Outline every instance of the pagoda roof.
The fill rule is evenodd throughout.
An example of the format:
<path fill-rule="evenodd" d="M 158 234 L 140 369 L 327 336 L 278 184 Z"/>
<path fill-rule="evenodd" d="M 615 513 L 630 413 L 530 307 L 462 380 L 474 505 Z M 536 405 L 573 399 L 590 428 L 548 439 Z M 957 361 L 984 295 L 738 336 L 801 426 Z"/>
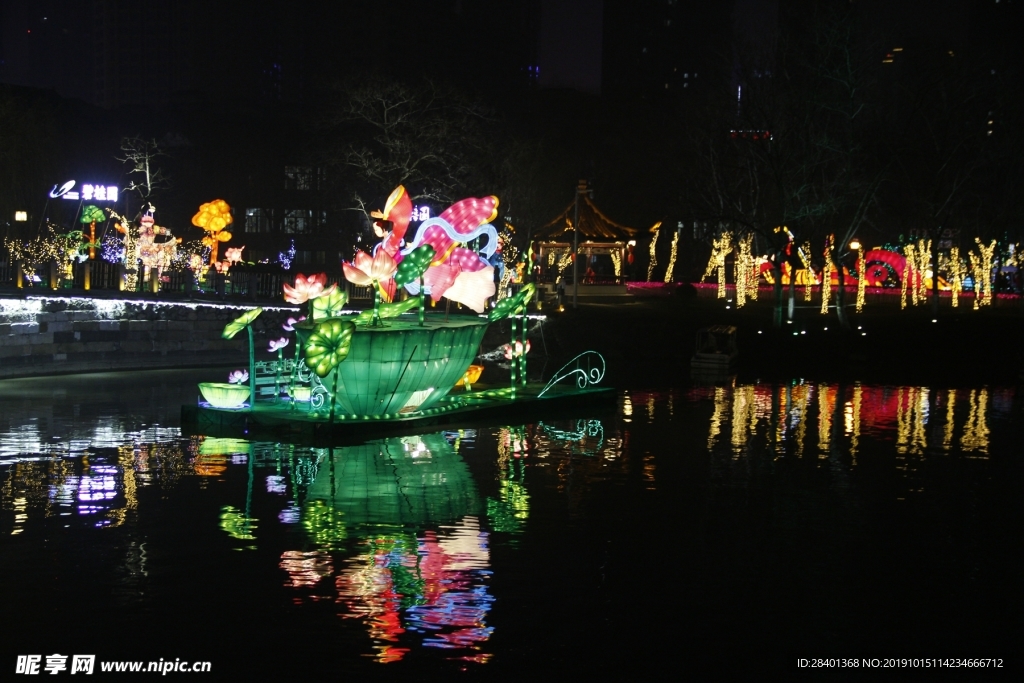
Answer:
<path fill-rule="evenodd" d="M 579 203 L 579 234 L 581 238 L 591 241 L 626 241 L 636 234 L 637 230 L 614 222 L 601 212 L 589 198 L 584 195 Z M 534 233 L 534 239 L 545 241 L 558 241 L 571 240 L 573 236 L 573 216 L 575 202 L 569 204 L 563 212 Z"/>

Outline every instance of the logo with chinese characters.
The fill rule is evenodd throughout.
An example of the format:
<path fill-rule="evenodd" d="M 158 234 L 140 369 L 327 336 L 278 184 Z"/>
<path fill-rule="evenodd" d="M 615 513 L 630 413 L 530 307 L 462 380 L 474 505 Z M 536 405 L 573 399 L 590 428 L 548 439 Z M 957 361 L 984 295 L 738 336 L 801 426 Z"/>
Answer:
<path fill-rule="evenodd" d="M 68 671 L 72 674 L 81 673 L 89 675 L 94 673 L 96 655 L 70 655 L 53 654 L 44 656 L 40 655 L 18 655 L 16 663 L 16 674 L 37 675 L 43 673 L 54 675 L 58 673 Z M 70 658 L 70 672 L 68 662 Z"/>
<path fill-rule="evenodd" d="M 120 189 L 116 186 L 111 186 L 88 184 L 82 184 L 80 192 L 73 190 L 77 181 L 70 180 L 59 187 L 55 185 L 49 193 L 50 198 L 61 198 L 67 200 L 74 200 L 108 202 L 117 202 Z"/>

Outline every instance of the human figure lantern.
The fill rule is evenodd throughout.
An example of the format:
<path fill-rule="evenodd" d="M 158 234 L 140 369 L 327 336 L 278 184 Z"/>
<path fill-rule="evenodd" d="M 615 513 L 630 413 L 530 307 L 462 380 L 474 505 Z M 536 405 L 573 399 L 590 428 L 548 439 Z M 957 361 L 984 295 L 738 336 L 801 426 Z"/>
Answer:
<path fill-rule="evenodd" d="M 202 204 L 198 212 L 192 219 L 192 224 L 207 232 L 203 239 L 203 245 L 210 248 L 211 252 L 209 263 L 210 267 L 217 262 L 219 243 L 229 241 L 232 235 L 224 229 L 233 222 L 233 217 L 230 212 L 230 207 L 224 200 L 218 199 L 211 202 Z"/>
<path fill-rule="evenodd" d="M 148 212 L 140 218 L 139 236 L 136 243 L 137 255 L 144 267 L 144 278 L 160 277 L 163 270 L 169 266 L 177 254 L 177 245 L 181 240 L 174 238 L 169 229 L 156 225 L 152 213 Z M 158 237 L 165 238 L 161 241 L 157 241 Z"/>

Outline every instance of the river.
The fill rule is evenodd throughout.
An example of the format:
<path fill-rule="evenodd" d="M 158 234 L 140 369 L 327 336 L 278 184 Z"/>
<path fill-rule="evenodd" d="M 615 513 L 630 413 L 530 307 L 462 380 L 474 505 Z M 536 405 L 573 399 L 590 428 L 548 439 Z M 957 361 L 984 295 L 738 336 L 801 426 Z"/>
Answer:
<path fill-rule="evenodd" d="M 196 401 L 195 383 L 210 378 L 211 370 L 171 370 L 0 381 L 0 595 L 5 617 L 2 667 L 25 666 L 37 654 L 40 669 L 75 655 L 95 655 L 96 672 L 117 662 L 210 663 L 210 680 L 240 680 L 263 673 L 272 679 L 343 680 L 344 676 L 491 679 L 522 673 L 571 674 L 619 671 L 661 679 L 667 673 L 799 672 L 799 658 L 855 658 L 861 667 L 871 658 L 995 658 L 1008 667 L 1021 634 L 1019 572 L 1024 533 L 1021 499 L 1021 405 L 1013 387 L 937 387 L 738 381 L 654 391 L 621 389 L 616 411 L 522 424 L 465 426 L 327 448 L 181 434 L 179 405 Z"/>

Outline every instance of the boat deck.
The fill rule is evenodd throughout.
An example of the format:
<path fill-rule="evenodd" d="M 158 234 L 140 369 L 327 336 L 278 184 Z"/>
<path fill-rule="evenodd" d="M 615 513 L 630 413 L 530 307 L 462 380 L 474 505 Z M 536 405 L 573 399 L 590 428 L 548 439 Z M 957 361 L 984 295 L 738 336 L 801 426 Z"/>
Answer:
<path fill-rule="evenodd" d="M 202 404 L 181 406 L 183 432 L 215 436 L 233 436 L 253 438 L 332 440 L 345 437 L 367 438 L 378 435 L 417 431 L 421 428 L 442 425 L 539 419 L 585 408 L 591 408 L 598 411 L 614 407 L 617 396 L 616 389 L 591 387 L 580 389 L 574 386 L 552 386 L 540 397 L 544 385 L 531 383 L 512 392 L 509 387 L 479 388 L 470 392 L 453 392 L 440 401 L 438 405 L 427 410 L 392 415 L 366 416 L 335 414 L 331 421 L 328 405 L 317 411 L 310 411 L 302 404 L 289 401 L 257 401 L 255 408 L 225 409 Z"/>

